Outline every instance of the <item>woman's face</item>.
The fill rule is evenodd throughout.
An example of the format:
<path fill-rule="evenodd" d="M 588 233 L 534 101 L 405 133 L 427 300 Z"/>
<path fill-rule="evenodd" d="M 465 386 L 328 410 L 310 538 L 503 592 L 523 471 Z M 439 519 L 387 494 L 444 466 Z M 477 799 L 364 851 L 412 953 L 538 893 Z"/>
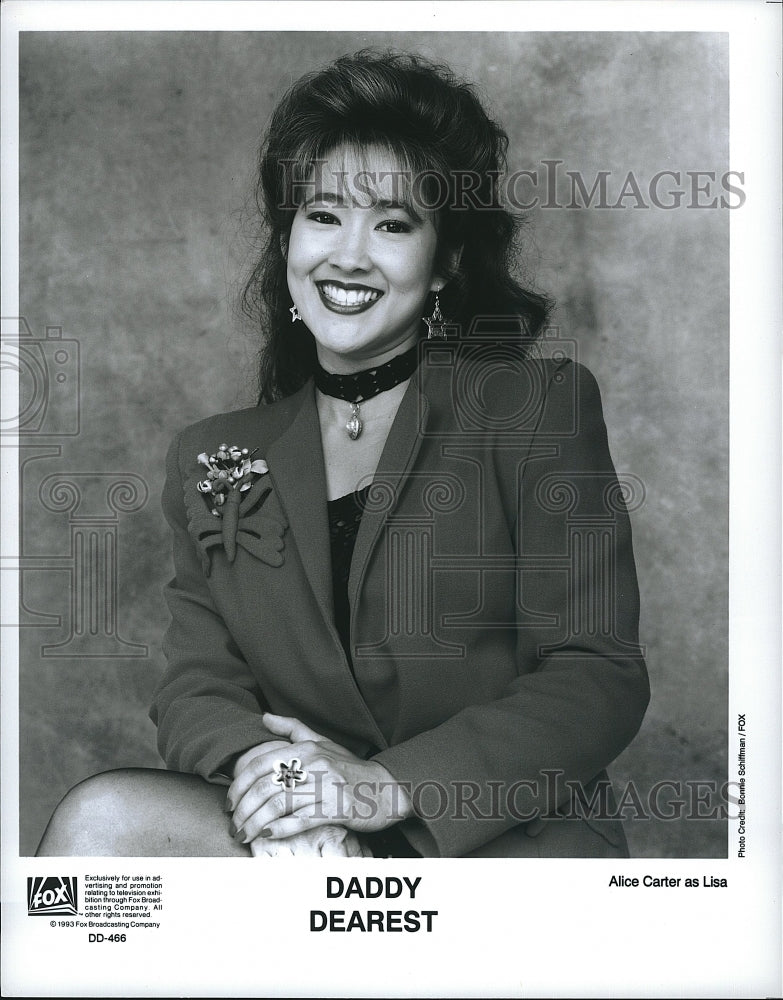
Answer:
<path fill-rule="evenodd" d="M 294 216 L 287 251 L 287 282 L 293 300 L 316 341 L 319 362 L 328 370 L 350 372 L 381 363 L 416 342 L 428 294 L 443 286 L 435 271 L 437 236 L 432 213 L 402 204 L 400 179 L 387 157 L 371 148 L 360 159 L 349 151 L 335 151 L 315 174 L 313 182 L 305 186 L 306 199 Z"/>

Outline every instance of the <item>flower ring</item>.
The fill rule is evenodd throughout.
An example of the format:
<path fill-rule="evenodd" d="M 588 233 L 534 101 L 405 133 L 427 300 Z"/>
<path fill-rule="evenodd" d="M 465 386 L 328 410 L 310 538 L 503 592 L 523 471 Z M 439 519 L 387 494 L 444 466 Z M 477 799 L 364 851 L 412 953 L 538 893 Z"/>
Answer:
<path fill-rule="evenodd" d="M 281 762 L 277 762 L 273 779 L 273 783 L 278 784 L 287 789 L 293 789 L 297 783 L 304 783 L 307 779 L 307 774 L 306 770 L 302 769 L 298 758 L 293 758 L 289 763 Z"/>

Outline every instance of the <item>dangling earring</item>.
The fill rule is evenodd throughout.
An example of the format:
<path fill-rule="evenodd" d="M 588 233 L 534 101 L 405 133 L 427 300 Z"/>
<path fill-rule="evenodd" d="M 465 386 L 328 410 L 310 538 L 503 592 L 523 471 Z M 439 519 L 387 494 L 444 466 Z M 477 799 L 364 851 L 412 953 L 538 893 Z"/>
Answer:
<path fill-rule="evenodd" d="M 436 290 L 434 311 L 430 317 L 423 317 L 424 322 L 428 325 L 428 339 L 446 339 L 446 321 L 440 309 L 439 294 Z"/>
<path fill-rule="evenodd" d="M 298 306 L 294 305 L 288 310 L 291 314 L 292 318 L 291 322 L 294 323 L 297 321 L 301 321 L 301 317 L 298 311 Z"/>

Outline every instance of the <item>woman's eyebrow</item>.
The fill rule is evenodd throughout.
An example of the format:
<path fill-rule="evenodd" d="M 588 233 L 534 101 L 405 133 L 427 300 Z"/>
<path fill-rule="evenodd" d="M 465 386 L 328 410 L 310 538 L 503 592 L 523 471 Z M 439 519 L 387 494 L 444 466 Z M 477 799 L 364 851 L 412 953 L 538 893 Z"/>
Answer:
<path fill-rule="evenodd" d="M 414 221 L 421 222 L 422 220 L 418 213 L 415 211 L 410 203 L 402 202 L 398 200 L 378 199 L 372 205 L 373 210 L 380 213 L 392 210 L 398 210 L 404 212 Z"/>
<path fill-rule="evenodd" d="M 349 204 L 354 207 L 368 207 L 378 214 L 394 210 L 402 211 L 408 215 L 412 221 L 419 223 L 423 220 L 410 203 L 400 201 L 396 199 L 373 199 L 370 206 L 363 205 L 352 198 L 348 200 L 341 192 L 314 190 L 301 204 L 305 208 L 313 204 L 327 204 L 345 207 Z"/>
<path fill-rule="evenodd" d="M 328 191 L 326 192 L 317 190 L 307 196 L 301 204 L 305 207 L 313 203 L 325 203 L 345 206 L 346 200 L 341 193 Z"/>

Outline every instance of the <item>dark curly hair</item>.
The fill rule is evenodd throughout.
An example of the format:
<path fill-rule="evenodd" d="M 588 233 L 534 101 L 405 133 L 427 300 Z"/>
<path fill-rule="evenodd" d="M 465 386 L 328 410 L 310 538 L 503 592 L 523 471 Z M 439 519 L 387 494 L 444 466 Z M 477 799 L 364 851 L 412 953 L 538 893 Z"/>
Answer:
<path fill-rule="evenodd" d="M 264 245 L 243 289 L 242 311 L 260 326 L 266 337 L 260 364 L 260 402 L 270 402 L 294 393 L 311 375 L 316 357 L 314 339 L 304 323 L 291 324 L 289 310 L 293 303 L 287 286 L 284 250 L 303 189 L 302 180 L 334 150 L 347 147 L 361 152 L 371 146 L 387 151 L 406 177 L 416 179 L 423 204 L 434 207 L 438 246 L 437 271 L 450 279 L 440 294 L 443 314 L 467 331 L 477 316 L 514 319 L 522 338 L 533 340 L 543 326 L 550 306 L 547 297 L 522 287 L 511 275 L 517 220 L 498 201 L 498 179 L 504 168 L 508 139 L 504 130 L 487 115 L 472 87 L 454 76 L 450 69 L 411 54 L 365 50 L 341 57 L 322 70 L 305 75 L 285 94 L 274 112 L 260 148 L 255 200 L 264 222 Z M 461 248 L 457 270 L 452 263 Z"/>

